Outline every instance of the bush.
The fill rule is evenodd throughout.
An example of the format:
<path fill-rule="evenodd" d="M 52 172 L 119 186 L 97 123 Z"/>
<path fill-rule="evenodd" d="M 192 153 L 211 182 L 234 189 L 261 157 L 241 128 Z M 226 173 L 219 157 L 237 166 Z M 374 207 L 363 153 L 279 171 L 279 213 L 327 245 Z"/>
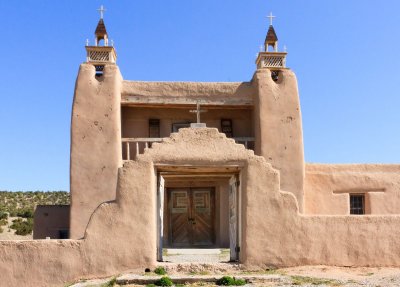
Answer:
<path fill-rule="evenodd" d="M 27 209 L 21 209 L 23 210 L 19 210 L 17 211 L 17 215 L 18 217 L 27 218 L 33 218 L 33 210 Z"/>
<path fill-rule="evenodd" d="M 6 219 L 0 219 L 0 226 L 3 226 L 8 224 L 8 220 Z"/>
<path fill-rule="evenodd" d="M 3 211 L 0 211 L 0 220 L 7 219 L 8 219 L 8 213 Z"/>
<path fill-rule="evenodd" d="M 217 280 L 216 284 L 222 286 L 241 286 L 246 284 L 246 282 L 244 280 L 240 279 L 236 279 L 229 276 L 223 276 L 223 277 Z"/>
<path fill-rule="evenodd" d="M 164 275 L 168 273 L 166 272 L 165 268 L 160 266 L 160 267 L 155 268 L 154 273 L 158 274 L 159 275 Z"/>
<path fill-rule="evenodd" d="M 172 286 L 173 284 L 172 280 L 169 277 L 165 276 L 161 278 L 155 282 L 155 285 L 158 286 Z"/>
<path fill-rule="evenodd" d="M 13 220 L 13 224 L 10 227 L 10 228 L 15 230 L 15 234 L 24 236 L 25 235 L 31 234 L 33 229 L 33 222 L 32 218 L 29 218 L 25 221 L 24 221 L 20 218 L 16 218 L 18 219 Z"/>

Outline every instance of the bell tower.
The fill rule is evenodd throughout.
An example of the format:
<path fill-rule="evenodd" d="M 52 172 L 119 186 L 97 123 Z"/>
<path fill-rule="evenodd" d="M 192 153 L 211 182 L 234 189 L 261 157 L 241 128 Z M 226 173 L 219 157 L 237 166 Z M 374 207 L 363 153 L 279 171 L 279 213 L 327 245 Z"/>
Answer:
<path fill-rule="evenodd" d="M 270 20 L 269 26 L 262 51 L 258 53 L 256 61 L 257 68 L 252 81 L 256 87 L 257 91 L 254 96 L 254 113 L 255 153 L 262 156 L 275 168 L 280 171 L 280 189 L 286 191 L 293 193 L 297 199 L 299 210 L 302 213 L 304 205 L 304 177 L 305 171 L 302 126 L 300 104 L 297 81 L 294 72 L 286 67 L 286 51 L 280 52 L 278 46 L 278 38 L 272 23 L 274 17 L 271 13 L 268 17 Z"/>
<path fill-rule="evenodd" d="M 100 18 L 95 31 L 95 35 L 94 46 L 89 46 L 89 40 L 86 41 L 87 58 L 86 62 L 94 65 L 96 69 L 96 75 L 101 76 L 103 72 L 105 64 L 115 64 L 117 59 L 116 52 L 112 42 L 111 46 L 109 46 L 109 40 L 107 31 L 103 19 L 105 10 L 102 5 L 98 10 L 100 13 Z"/>
<path fill-rule="evenodd" d="M 271 70 L 279 70 L 286 67 L 286 55 L 287 55 L 286 51 L 279 52 L 278 47 L 278 39 L 277 35 L 273 26 L 273 19 L 277 16 L 273 16 L 271 12 L 267 17 L 270 19 L 270 23 L 266 37 L 264 42 L 264 46 L 262 51 L 260 51 L 256 60 L 257 67 L 258 69 L 263 68 L 267 68 Z M 273 73 L 273 77 L 277 77 L 277 73 Z M 272 51 L 269 51 L 270 46 L 272 49 Z"/>

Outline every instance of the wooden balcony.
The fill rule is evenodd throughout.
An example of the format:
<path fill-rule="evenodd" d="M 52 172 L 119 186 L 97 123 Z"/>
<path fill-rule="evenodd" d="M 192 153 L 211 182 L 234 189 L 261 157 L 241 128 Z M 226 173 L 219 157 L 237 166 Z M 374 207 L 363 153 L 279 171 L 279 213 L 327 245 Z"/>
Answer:
<path fill-rule="evenodd" d="M 122 138 L 122 160 L 135 160 L 138 155 L 143 153 L 147 148 L 151 148 L 152 144 L 156 142 L 161 142 L 163 138 Z M 232 139 L 234 139 L 237 144 L 242 144 L 248 149 L 254 150 L 254 137 L 237 137 Z"/>

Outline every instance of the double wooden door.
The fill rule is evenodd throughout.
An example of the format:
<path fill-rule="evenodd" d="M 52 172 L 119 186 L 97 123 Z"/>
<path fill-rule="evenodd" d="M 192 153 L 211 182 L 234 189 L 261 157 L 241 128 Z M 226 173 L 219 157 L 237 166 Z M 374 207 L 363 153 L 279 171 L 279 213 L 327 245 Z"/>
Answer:
<path fill-rule="evenodd" d="M 169 221 L 169 244 L 174 247 L 200 247 L 211 246 L 215 244 L 214 215 L 215 217 L 215 193 L 214 188 L 173 188 L 175 189 L 167 189 Z"/>

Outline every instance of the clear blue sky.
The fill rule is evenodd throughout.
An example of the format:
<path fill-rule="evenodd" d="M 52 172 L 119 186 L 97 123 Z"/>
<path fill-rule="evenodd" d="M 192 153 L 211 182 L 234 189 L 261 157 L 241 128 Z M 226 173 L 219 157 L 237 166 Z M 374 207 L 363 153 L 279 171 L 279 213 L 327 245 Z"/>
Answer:
<path fill-rule="evenodd" d="M 103 3 L 106 9 L 105 21 L 110 38 L 114 40 L 118 55 L 118 64 L 125 79 L 135 80 L 192 81 L 249 81 L 255 69 L 255 55 L 263 41 L 268 27 L 268 20 L 265 16 L 271 11 L 277 16 L 274 22 L 281 48 L 285 43 L 289 53 L 287 63 L 297 74 L 302 108 L 306 162 L 334 163 L 400 163 L 400 69 L 400 25 L 399 20 L 400 0 L 294 0 L 290 1 L 242 0 L 214 0 L 70 1 L 27 1 L 0 1 L 1 44 L 0 123 L 0 190 L 69 190 L 69 155 L 70 117 L 74 86 L 79 64 L 85 60 L 84 44 L 87 37 L 93 42 L 93 33 L 99 17 L 96 9 Z"/>

